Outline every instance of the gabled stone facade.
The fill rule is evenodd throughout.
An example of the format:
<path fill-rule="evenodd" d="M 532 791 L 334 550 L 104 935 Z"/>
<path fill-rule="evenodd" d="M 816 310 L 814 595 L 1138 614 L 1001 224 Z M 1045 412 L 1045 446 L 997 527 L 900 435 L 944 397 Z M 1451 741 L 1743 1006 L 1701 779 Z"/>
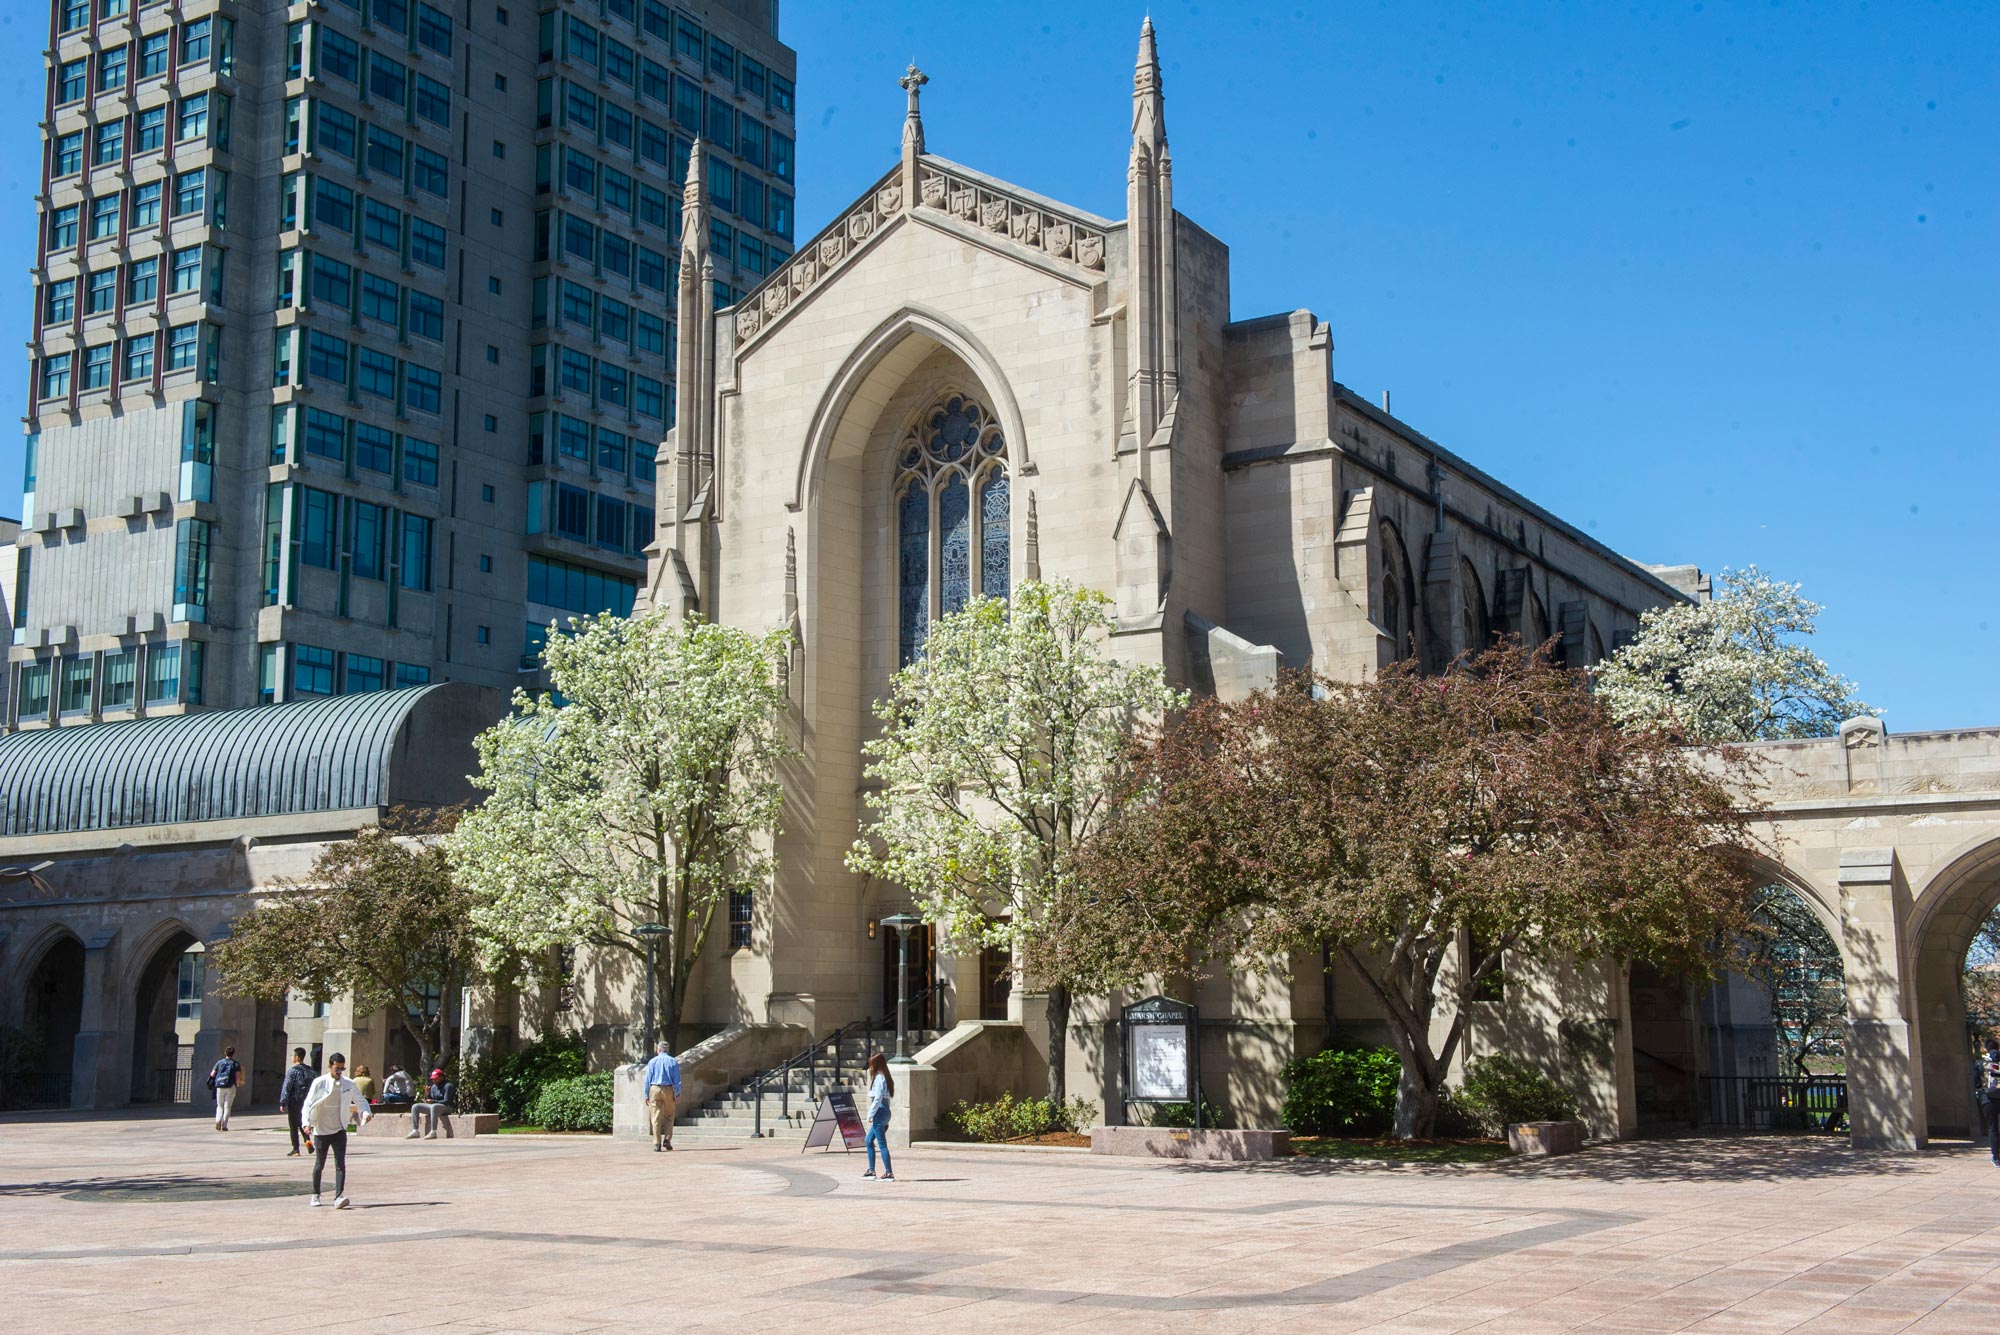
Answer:
<path fill-rule="evenodd" d="M 755 906 L 746 945 L 712 949 L 698 983 L 704 1021 L 791 1021 L 819 1031 L 885 1007 L 884 941 L 869 926 L 909 904 L 902 888 L 865 882 L 842 863 L 863 816 L 861 746 L 891 674 L 921 640 L 920 620 L 948 608 L 957 588 L 1001 590 L 1024 578 L 1067 579 L 1105 592 L 1115 603 L 1115 649 L 1194 689 L 1246 693 L 1288 666 L 1352 678 L 1412 652 L 1432 671 L 1500 631 L 1537 642 L 1562 633 L 1562 656 L 1579 664 L 1603 655 L 1645 610 L 1686 596 L 1654 572 L 1616 554 L 1338 383 L 1328 325 L 1307 311 L 1232 321 L 1227 244 L 1175 209 L 1163 90 L 1150 22 L 1135 69 L 1125 218 L 1100 218 L 931 153 L 918 101 L 927 78 L 910 69 L 902 158 L 734 309 L 712 312 L 698 244 L 680 268 L 679 421 L 662 454 L 663 502 L 642 600 L 753 629 L 791 625 L 799 639 L 793 686 L 803 758 L 791 775 L 776 882 Z M 1322 1030 L 1318 982 L 1203 1000 L 1230 1047 L 1264 1071 L 1292 1052 L 1294 1025 Z M 992 1017 L 991 962 L 925 957 L 943 1021 Z M 691 171 L 684 210 L 690 220 L 704 216 L 703 173 Z M 1088 1042 L 1077 1043 L 1076 1088 L 1094 1088 Z M 1080 1029 L 1103 1019 L 1085 1006 Z"/>

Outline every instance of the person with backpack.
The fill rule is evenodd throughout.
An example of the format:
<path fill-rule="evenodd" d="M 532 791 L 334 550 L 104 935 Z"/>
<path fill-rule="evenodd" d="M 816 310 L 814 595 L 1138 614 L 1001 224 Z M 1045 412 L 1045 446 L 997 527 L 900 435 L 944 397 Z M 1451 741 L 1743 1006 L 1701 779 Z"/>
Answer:
<path fill-rule="evenodd" d="M 1974 1058 L 1975 1100 L 1980 1119 L 1979 1140 L 1988 1144 L 1994 1164 L 2000 1165 L 2000 1039 L 1988 1038 L 1983 1054 Z"/>
<path fill-rule="evenodd" d="M 875 1164 L 876 1149 L 879 1143 L 882 1160 L 882 1171 L 878 1180 L 894 1181 L 886 1137 L 890 1120 L 894 1083 L 883 1054 L 878 1052 L 871 1055 L 868 1062 L 869 1098 L 865 1121 L 867 1128 L 865 1140 L 868 1157 L 868 1166 L 863 1178 L 876 1179 Z"/>
<path fill-rule="evenodd" d="M 285 1116 L 292 1147 L 287 1157 L 298 1157 L 301 1153 L 301 1119 L 304 1102 L 317 1073 L 306 1063 L 307 1051 L 302 1046 L 293 1049 L 294 1063 L 287 1071 L 279 1090 L 278 1102 Z"/>
<path fill-rule="evenodd" d="M 347 1209 L 350 1203 L 345 1191 L 345 1157 L 350 1124 L 356 1128 L 371 1119 L 372 1114 L 353 1083 L 344 1076 L 344 1054 L 336 1053 L 327 1058 L 327 1071 L 312 1082 L 302 1109 L 302 1119 L 310 1134 L 314 1159 L 310 1205 L 315 1208 L 322 1204 L 322 1174 L 329 1152 L 335 1160 L 334 1209 Z"/>
<path fill-rule="evenodd" d="M 216 1062 L 207 1078 L 208 1087 L 215 1095 L 215 1130 L 228 1131 L 230 1115 L 243 1072 L 240 1063 L 236 1062 L 234 1046 L 225 1047 L 222 1058 Z"/>

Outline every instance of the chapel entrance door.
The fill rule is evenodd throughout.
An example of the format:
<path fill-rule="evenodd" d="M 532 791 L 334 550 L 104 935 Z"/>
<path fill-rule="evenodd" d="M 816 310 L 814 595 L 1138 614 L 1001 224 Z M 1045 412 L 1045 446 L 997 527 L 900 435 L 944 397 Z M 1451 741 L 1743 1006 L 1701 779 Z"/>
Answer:
<path fill-rule="evenodd" d="M 1011 951 L 1007 947 L 985 946 L 980 953 L 980 1019 L 990 1021 L 1005 1021 L 1008 1017 L 1008 1008 L 1013 978 L 1012 958 Z"/>
<path fill-rule="evenodd" d="M 925 923 L 908 930 L 907 980 L 909 1003 L 908 1025 L 913 1030 L 935 1030 L 938 1000 L 933 982 L 936 976 L 935 935 L 932 925 Z M 893 929 L 884 928 L 880 933 L 884 946 L 882 1015 L 893 1027 L 898 997 L 899 934 Z"/>

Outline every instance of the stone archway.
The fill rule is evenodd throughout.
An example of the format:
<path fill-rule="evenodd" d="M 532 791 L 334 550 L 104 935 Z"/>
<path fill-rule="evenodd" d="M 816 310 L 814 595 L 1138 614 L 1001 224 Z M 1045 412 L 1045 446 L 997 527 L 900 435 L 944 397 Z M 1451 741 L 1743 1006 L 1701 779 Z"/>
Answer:
<path fill-rule="evenodd" d="M 883 946 L 861 933 L 865 887 L 844 873 L 844 856 L 861 821 L 862 743 L 877 726 L 872 711 L 904 657 L 904 518 L 898 504 L 910 481 L 909 440 L 929 411 L 957 400 L 979 406 L 982 446 L 989 430 L 1005 443 L 1005 458 L 985 458 L 967 478 L 972 504 L 981 502 L 996 465 L 1011 494 L 967 530 L 997 545 L 975 555 L 971 574 L 1023 572 L 1027 463 L 1018 407 L 990 357 L 971 337 L 939 316 L 906 310 L 863 337 L 823 397 L 801 451 L 797 474 L 797 590 L 802 738 L 809 762 L 799 770 L 809 787 L 789 793 L 779 860 L 781 878 L 816 868 L 809 896 L 776 888 L 769 919 L 772 998 L 811 998 L 815 1022 L 823 1025 L 879 1013 Z M 916 541 L 936 559 L 921 597 L 936 612 L 943 606 L 946 480 L 939 480 Z"/>
<path fill-rule="evenodd" d="M 139 964 L 129 996 L 130 1040 L 129 1102 L 137 1103 L 192 1103 L 191 1058 L 195 1033 L 202 1025 L 201 1005 L 206 985 L 204 947 L 197 936 L 178 923 L 159 929 L 138 954 Z"/>
<path fill-rule="evenodd" d="M 82 941 L 65 929 L 52 935 L 27 973 L 21 1012 L 27 1037 L 22 1070 L 8 1082 L 7 1102 L 29 1106 L 68 1107 L 73 1099 L 72 1078 L 77 1038 L 82 1026 L 85 955 Z"/>
<path fill-rule="evenodd" d="M 1946 862 L 1916 897 L 1910 961 L 1924 1064 L 1924 1118 L 1928 1136 L 1959 1138 L 1978 1126 L 1971 1062 L 1972 1046 L 1961 975 L 1968 950 L 1979 927 L 2000 903 L 2000 838 L 1983 842 Z"/>

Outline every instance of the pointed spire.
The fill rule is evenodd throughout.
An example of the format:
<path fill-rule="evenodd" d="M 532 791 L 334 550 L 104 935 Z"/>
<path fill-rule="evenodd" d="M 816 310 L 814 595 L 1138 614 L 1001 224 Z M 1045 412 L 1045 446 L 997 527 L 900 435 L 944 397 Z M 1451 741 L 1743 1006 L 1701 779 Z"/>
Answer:
<path fill-rule="evenodd" d="M 905 76 L 899 80 L 899 86 L 906 90 L 908 97 L 908 107 L 902 135 L 903 152 L 906 158 L 921 156 L 925 151 L 924 136 L 919 103 L 921 89 L 929 82 L 929 78 L 913 62 L 908 66 Z"/>
<path fill-rule="evenodd" d="M 1135 151 L 1142 143 L 1156 161 L 1166 146 L 1163 87 L 1153 28 L 1149 14 L 1142 25 L 1134 76 L 1134 94 L 1133 134 Z"/>
<path fill-rule="evenodd" d="M 691 254 L 706 255 L 708 250 L 706 238 L 708 230 L 708 186 L 702 139 L 698 136 L 693 142 L 686 171 L 683 192 L 683 227 L 682 232 L 683 274 L 689 269 L 685 257 Z"/>
<path fill-rule="evenodd" d="M 1031 489 L 1028 494 L 1025 551 L 1025 578 L 1030 581 L 1039 582 L 1041 578 L 1039 551 L 1039 529 L 1036 496 Z"/>

